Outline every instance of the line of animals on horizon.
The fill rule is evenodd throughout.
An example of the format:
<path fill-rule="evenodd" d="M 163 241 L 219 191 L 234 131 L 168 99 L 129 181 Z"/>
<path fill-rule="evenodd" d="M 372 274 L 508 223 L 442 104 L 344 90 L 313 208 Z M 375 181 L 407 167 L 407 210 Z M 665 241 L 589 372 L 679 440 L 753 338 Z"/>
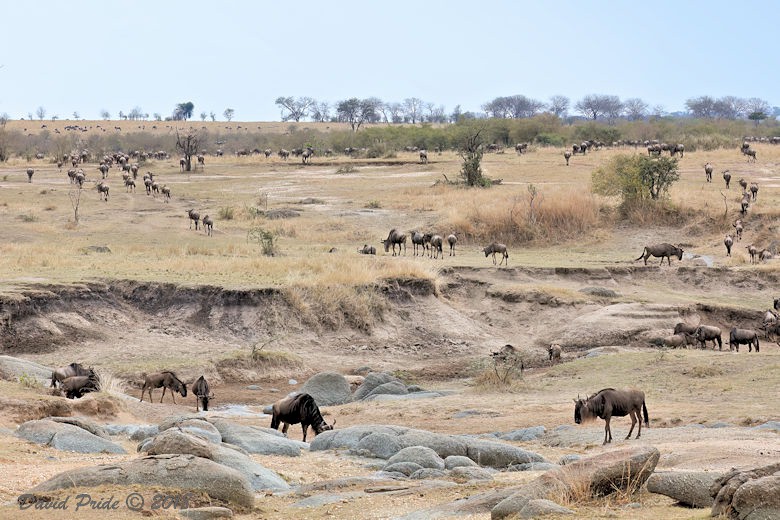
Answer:
<path fill-rule="evenodd" d="M 271 428 L 278 431 L 279 425 L 283 425 L 282 433 L 286 436 L 290 425 L 300 423 L 303 431 L 303 441 L 306 441 L 309 425 L 313 429 L 315 436 L 323 432 L 334 428 L 336 421 L 329 425 L 324 419 L 313 397 L 305 392 L 283 398 L 272 404 L 272 417 Z M 100 391 L 100 378 L 92 367 L 86 368 L 78 362 L 53 370 L 51 378 L 51 388 L 56 388 L 59 382 L 60 390 L 69 399 L 81 398 L 87 393 Z M 149 401 L 153 403 L 152 390 L 163 388 L 159 403 L 162 403 L 166 390 L 170 390 L 172 401 L 176 405 L 175 394 L 179 393 L 184 398 L 188 396 L 187 385 L 172 371 L 166 370 L 150 374 L 145 374 L 139 402 L 143 402 L 144 396 L 148 392 Z M 196 412 L 208 410 L 210 401 L 215 398 L 206 379 L 202 375 L 190 386 L 196 398 Z"/>

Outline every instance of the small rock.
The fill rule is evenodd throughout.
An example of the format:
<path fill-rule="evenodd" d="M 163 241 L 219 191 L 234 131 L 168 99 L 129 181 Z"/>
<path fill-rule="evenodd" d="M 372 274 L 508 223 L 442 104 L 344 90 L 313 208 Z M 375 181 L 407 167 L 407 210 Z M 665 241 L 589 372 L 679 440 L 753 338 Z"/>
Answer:
<path fill-rule="evenodd" d="M 573 515 L 575 512 L 556 503 L 546 499 L 532 499 L 519 511 L 519 517 L 525 519 L 530 519 L 549 514 L 562 515 Z"/>
<path fill-rule="evenodd" d="M 409 476 L 419 469 L 423 469 L 422 466 L 417 463 L 406 461 L 389 464 L 385 466 L 382 471 L 389 473 L 400 473 L 406 476 Z"/>
<path fill-rule="evenodd" d="M 615 298 L 619 296 L 619 293 L 611 289 L 603 287 L 595 286 L 590 287 L 585 287 L 579 290 L 579 292 L 593 296 L 604 298 Z"/>
<path fill-rule="evenodd" d="M 224 507 L 202 507 L 204 508 L 184 509 L 177 512 L 179 516 L 193 520 L 209 520 L 219 518 L 232 518 L 233 514 L 232 510 Z"/>
<path fill-rule="evenodd" d="M 439 479 L 447 475 L 447 472 L 443 470 L 431 468 L 421 468 L 412 473 L 409 477 L 414 480 L 435 479 Z"/>
<path fill-rule="evenodd" d="M 546 428 L 543 426 L 536 426 L 534 427 L 524 428 L 515 430 L 499 435 L 500 439 L 512 441 L 531 441 L 545 434 Z"/>
<path fill-rule="evenodd" d="M 260 386 L 256 385 L 248 385 L 246 388 L 246 389 L 255 391 L 262 390 L 262 389 Z"/>
<path fill-rule="evenodd" d="M 292 386 L 293 385 L 297 385 L 298 383 L 298 381 L 294 379 L 289 379 L 288 382 L 288 384 Z"/>
<path fill-rule="evenodd" d="M 471 459 L 465 456 L 452 455 L 445 458 L 444 461 L 446 469 L 451 470 L 458 467 L 477 467 L 478 465 Z"/>
<path fill-rule="evenodd" d="M 566 465 L 576 461 L 581 460 L 581 456 L 576 454 L 569 454 L 561 457 L 558 463 L 560 465 Z"/>

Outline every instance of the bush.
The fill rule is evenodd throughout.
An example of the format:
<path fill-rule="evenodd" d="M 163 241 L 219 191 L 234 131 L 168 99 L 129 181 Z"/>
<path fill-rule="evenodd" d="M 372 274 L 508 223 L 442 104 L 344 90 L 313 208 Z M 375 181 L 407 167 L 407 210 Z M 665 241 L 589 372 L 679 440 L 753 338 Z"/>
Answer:
<path fill-rule="evenodd" d="M 231 206 L 228 206 L 220 208 L 218 213 L 221 220 L 231 220 L 234 218 L 234 214 L 235 212 L 233 207 Z"/>
<path fill-rule="evenodd" d="M 623 205 L 629 204 L 648 199 L 656 200 L 667 194 L 671 185 L 679 179 L 679 173 L 677 169 L 677 159 L 666 157 L 650 157 L 643 155 L 625 155 L 621 154 L 614 157 L 605 165 L 592 172 L 592 189 L 594 193 L 609 196 L 621 196 Z"/>
<path fill-rule="evenodd" d="M 535 138 L 536 143 L 546 146 L 562 146 L 566 143 L 566 139 L 561 135 L 557 134 L 545 133 L 541 133 L 543 134 L 538 134 Z"/>
<path fill-rule="evenodd" d="M 249 229 L 246 241 L 255 243 L 259 245 L 264 256 L 275 256 L 277 253 L 277 246 L 274 233 L 270 231 L 266 230 L 259 226 L 256 226 Z"/>

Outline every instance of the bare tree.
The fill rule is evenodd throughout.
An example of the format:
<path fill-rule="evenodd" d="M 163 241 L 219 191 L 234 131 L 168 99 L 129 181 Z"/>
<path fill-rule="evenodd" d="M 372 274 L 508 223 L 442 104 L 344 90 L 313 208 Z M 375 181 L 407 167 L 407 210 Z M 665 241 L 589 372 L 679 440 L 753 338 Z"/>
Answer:
<path fill-rule="evenodd" d="M 408 98 L 403 100 L 403 108 L 404 114 L 407 120 L 414 124 L 420 121 L 422 116 L 423 101 L 418 98 Z"/>
<path fill-rule="evenodd" d="M 622 104 L 617 96 L 610 95 L 589 94 L 575 104 L 575 109 L 582 114 L 594 120 L 600 116 L 613 118 L 617 117 L 622 109 Z"/>
<path fill-rule="evenodd" d="M 74 213 L 74 221 L 77 225 L 79 222 L 79 213 L 80 199 L 83 191 L 82 186 L 80 183 L 77 182 L 72 184 L 68 194 Z"/>
<path fill-rule="evenodd" d="M 314 122 L 326 122 L 330 120 L 330 104 L 324 101 L 322 102 L 316 102 L 312 107 L 311 112 L 311 116 Z"/>
<path fill-rule="evenodd" d="M 216 115 L 213 111 L 209 113 L 209 116 L 212 122 L 215 122 L 216 120 Z"/>
<path fill-rule="evenodd" d="M 200 147 L 200 137 L 198 133 L 194 131 L 190 131 L 181 136 L 177 128 L 176 135 L 176 148 L 183 154 L 185 162 L 185 171 L 192 171 L 192 163 L 191 158 L 199 153 Z"/>
<path fill-rule="evenodd" d="M 691 115 L 696 118 L 714 118 L 716 115 L 716 100 L 709 96 L 702 96 L 695 98 L 686 99 L 685 105 Z"/>
<path fill-rule="evenodd" d="M 234 116 L 234 109 L 230 108 L 226 108 L 224 112 L 223 111 L 223 115 L 228 122 L 232 121 L 232 120 Z"/>
<path fill-rule="evenodd" d="M 104 109 L 102 109 L 100 113 L 100 117 L 105 120 L 109 120 L 111 116 L 110 112 Z"/>
<path fill-rule="evenodd" d="M 200 115 L 201 120 L 205 122 L 208 116 L 208 114 L 204 111 L 205 112 L 201 112 Z"/>
<path fill-rule="evenodd" d="M 627 118 L 632 121 L 641 120 L 647 115 L 648 105 L 644 101 L 639 98 L 629 98 L 624 101 L 623 106 L 624 112 Z"/>
<path fill-rule="evenodd" d="M 46 110 L 44 107 L 40 106 L 36 111 L 36 115 L 38 116 L 39 120 L 43 120 L 44 119 L 46 114 Z"/>
<path fill-rule="evenodd" d="M 568 97 L 561 95 L 552 95 L 550 99 L 548 106 L 549 111 L 556 116 L 560 118 L 566 117 L 570 105 L 570 101 Z"/>
<path fill-rule="evenodd" d="M 275 100 L 275 104 L 279 106 L 282 112 L 282 121 L 291 121 L 299 122 L 308 115 L 310 110 L 316 101 L 312 98 L 308 97 L 300 97 L 296 99 L 291 96 L 287 97 L 280 96 Z"/>
<path fill-rule="evenodd" d="M 390 116 L 390 122 L 397 124 L 403 122 L 403 113 L 404 109 L 402 104 L 397 102 L 393 102 L 388 104 L 387 105 L 387 110 Z"/>

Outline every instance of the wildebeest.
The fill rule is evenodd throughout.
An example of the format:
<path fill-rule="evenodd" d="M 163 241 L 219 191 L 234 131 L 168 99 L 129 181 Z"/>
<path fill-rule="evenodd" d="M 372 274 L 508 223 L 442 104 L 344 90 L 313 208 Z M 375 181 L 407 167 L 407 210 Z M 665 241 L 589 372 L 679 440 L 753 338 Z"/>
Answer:
<path fill-rule="evenodd" d="M 663 338 L 663 346 L 673 348 L 680 348 L 688 345 L 688 335 L 683 332 L 680 333 L 676 333 L 670 336 Z"/>
<path fill-rule="evenodd" d="M 747 249 L 750 256 L 750 262 L 753 263 L 757 263 L 758 253 L 758 251 L 756 247 L 752 244 L 746 246 L 746 250 Z"/>
<path fill-rule="evenodd" d="M 398 254 L 400 255 L 401 250 L 401 246 L 403 245 L 404 255 L 406 254 L 406 235 L 394 228 L 390 230 L 387 238 L 382 241 L 385 249 L 385 252 L 389 252 L 391 245 L 393 250 L 392 256 L 396 256 L 395 247 L 398 244 Z"/>
<path fill-rule="evenodd" d="M 146 192 L 147 196 L 152 194 L 152 188 L 153 182 L 151 178 L 145 176 L 143 180 L 144 182 Z"/>
<path fill-rule="evenodd" d="M 685 148 L 683 144 L 679 144 L 669 145 L 669 151 L 671 156 L 673 157 L 678 153 L 679 153 L 681 158 L 685 157 L 684 156 L 684 150 Z"/>
<path fill-rule="evenodd" d="M 753 181 L 750 185 L 750 189 L 749 190 L 752 195 L 752 200 L 756 202 L 757 197 L 757 193 L 759 189 L 758 184 L 754 182 Z"/>
<path fill-rule="evenodd" d="M 572 155 L 572 152 L 567 150 L 563 153 L 566 163 L 566 165 L 569 166 L 569 161 Z"/>
<path fill-rule="evenodd" d="M 109 186 L 101 181 L 96 186 L 96 188 L 102 200 L 108 201 L 109 193 Z"/>
<path fill-rule="evenodd" d="M 69 365 L 58 368 L 52 371 L 51 380 L 51 387 L 56 387 L 56 383 L 61 383 L 67 378 L 77 376 L 88 376 L 92 371 L 92 369 L 83 367 L 80 363 L 70 363 Z"/>
<path fill-rule="evenodd" d="M 757 158 L 757 154 L 756 150 L 749 149 L 744 152 L 744 153 L 748 158 L 748 162 L 755 162 Z"/>
<path fill-rule="evenodd" d="M 194 221 L 195 225 L 196 232 L 199 228 L 200 217 L 198 213 L 193 209 L 189 209 L 187 212 L 188 215 L 190 220 L 190 229 L 192 228 L 192 224 Z"/>
<path fill-rule="evenodd" d="M 317 405 L 311 395 L 304 393 L 293 396 L 289 396 L 273 404 L 272 409 L 272 417 L 271 428 L 277 430 L 280 424 L 283 423 L 282 433 L 286 436 L 290 424 L 301 424 L 303 433 L 303 441 L 306 441 L 309 425 L 314 431 L 315 436 L 327 430 L 332 430 L 335 425 L 335 420 L 332 425 L 328 425 L 323 418 Z"/>
<path fill-rule="evenodd" d="M 711 182 L 712 180 L 713 167 L 710 163 L 706 163 L 704 166 L 706 182 Z"/>
<path fill-rule="evenodd" d="M 415 230 L 409 231 L 410 235 L 411 241 L 413 245 L 413 256 L 418 256 L 418 252 L 421 245 L 423 248 L 423 255 L 425 250 L 424 241 L 424 234 Z"/>
<path fill-rule="evenodd" d="M 429 257 L 434 258 L 438 258 L 440 253 L 443 260 L 443 239 L 440 235 L 436 234 L 432 235 L 430 243 L 431 244 L 431 248 L 429 253 Z"/>
<path fill-rule="evenodd" d="M 450 247 L 449 256 L 455 256 L 455 245 L 457 241 L 457 236 L 454 234 L 449 234 L 447 238 L 447 241 Z"/>
<path fill-rule="evenodd" d="M 699 325 L 691 325 L 687 323 L 683 322 L 678 322 L 673 329 L 673 333 L 676 335 L 681 334 L 694 335 Z"/>
<path fill-rule="evenodd" d="M 428 160 L 427 150 L 420 150 L 419 154 L 420 162 L 420 163 L 425 164 L 427 164 Z"/>
<path fill-rule="evenodd" d="M 164 198 L 164 202 L 168 203 L 171 197 L 171 193 L 170 188 L 166 186 L 168 185 L 163 185 L 161 189 L 161 192 Z"/>
<path fill-rule="evenodd" d="M 750 196 L 748 192 L 743 192 L 743 194 L 740 205 L 741 205 L 740 213 L 744 216 L 746 213 L 749 207 L 750 203 Z"/>
<path fill-rule="evenodd" d="M 763 249 L 759 252 L 758 253 L 758 257 L 760 262 L 764 262 L 772 259 L 773 255 L 771 251 L 767 249 Z"/>
<path fill-rule="evenodd" d="M 109 168 L 108 164 L 103 163 L 98 168 L 101 173 L 101 175 L 102 179 L 106 179 L 108 174 Z"/>
<path fill-rule="evenodd" d="M 681 262 L 684 250 L 680 248 L 667 243 L 664 243 L 647 246 L 645 246 L 642 254 L 636 259 L 634 261 L 644 258 L 644 264 L 647 265 L 647 261 L 650 256 L 657 257 L 661 257 L 661 266 L 663 263 L 663 259 L 667 257 L 668 264 L 671 265 L 671 257 L 676 256 Z"/>
<path fill-rule="evenodd" d="M 185 158 L 181 158 L 179 162 L 181 171 L 184 171 L 186 166 L 187 162 Z"/>
<path fill-rule="evenodd" d="M 209 215 L 205 215 L 202 220 L 203 228 L 206 233 L 208 236 L 212 236 L 213 225 L 213 221 Z"/>
<path fill-rule="evenodd" d="M 737 219 L 732 225 L 735 229 L 736 237 L 738 241 L 741 240 L 743 231 L 743 226 L 742 221 L 741 219 Z"/>
<path fill-rule="evenodd" d="M 748 185 L 747 181 L 743 178 L 740 178 L 739 181 L 738 181 L 744 192 L 746 190 Z"/>
<path fill-rule="evenodd" d="M 152 390 L 158 388 L 162 387 L 163 391 L 161 396 L 160 403 L 162 403 L 166 389 L 170 389 L 174 405 L 175 403 L 175 392 L 179 392 L 182 397 L 187 397 L 187 389 L 185 384 L 171 371 L 163 371 L 146 375 L 142 389 L 141 401 L 143 401 L 144 392 L 148 389 L 149 399 L 153 403 L 152 394 Z"/>
<path fill-rule="evenodd" d="M 201 166 L 203 168 L 205 168 L 205 156 L 201 154 L 200 153 L 197 157 L 197 164 Z"/>
<path fill-rule="evenodd" d="M 492 254 L 493 260 L 494 265 L 496 265 L 496 254 L 499 253 L 502 255 L 502 258 L 498 265 L 501 265 L 502 262 L 506 261 L 506 265 L 508 265 L 508 258 L 509 256 L 506 245 L 494 242 L 482 249 L 485 254 L 485 258 Z"/>
<path fill-rule="evenodd" d="M 775 310 L 780 311 L 780 298 L 777 298 L 773 300 L 773 307 Z"/>
<path fill-rule="evenodd" d="M 278 156 L 282 159 L 287 160 L 289 157 L 290 153 L 288 150 L 284 149 L 280 149 L 277 153 Z"/>
<path fill-rule="evenodd" d="M 125 179 L 124 183 L 126 187 L 126 192 L 135 192 L 136 185 L 134 180 L 132 178 L 128 178 L 126 179 Z"/>
<path fill-rule="evenodd" d="M 722 340 L 721 329 L 715 326 L 701 325 L 697 327 L 697 328 L 693 335 L 693 336 L 700 344 L 702 349 L 706 347 L 706 341 L 713 341 L 713 350 L 717 341 L 718 349 L 722 351 Z"/>
<path fill-rule="evenodd" d="M 729 339 L 730 350 L 735 348 L 738 353 L 740 344 L 747 344 L 749 347 L 749 352 L 751 352 L 754 345 L 757 353 L 759 352 L 759 340 L 756 331 L 749 329 L 731 328 Z"/>
<path fill-rule="evenodd" d="M 26 171 L 28 178 L 28 183 L 30 183 L 32 182 L 32 178 L 34 174 L 34 169 L 32 168 L 28 168 Z"/>
<path fill-rule="evenodd" d="M 62 381 L 61 388 L 65 395 L 68 399 L 81 398 L 86 393 L 99 391 L 99 380 L 97 375 L 94 371 L 90 369 L 88 375 L 69 377 Z"/>
<path fill-rule="evenodd" d="M 557 344 L 551 344 L 548 348 L 549 361 L 553 364 L 559 363 L 561 361 L 562 347 Z"/>
<path fill-rule="evenodd" d="M 514 346 L 510 344 L 506 344 L 498 351 L 490 353 L 493 359 L 498 362 L 505 362 L 513 360 L 517 358 L 518 354 L 517 350 Z"/>
<path fill-rule="evenodd" d="M 575 410 L 574 419 L 576 424 L 597 417 L 605 420 L 605 432 L 604 445 L 612 441 L 610 422 L 612 416 L 621 417 L 629 415 L 631 419 L 631 427 L 625 439 L 629 439 L 637 422 L 639 422 L 639 428 L 636 438 L 640 438 L 642 426 L 642 413 L 645 425 L 649 427 L 649 420 L 645 400 L 645 396 L 642 391 L 633 389 L 627 390 L 616 390 L 611 387 L 600 391 L 593 396 L 585 399 L 575 399 Z"/>
<path fill-rule="evenodd" d="M 210 389 L 208 383 L 202 375 L 195 382 L 192 387 L 192 391 L 196 398 L 196 412 L 200 411 L 198 406 L 202 404 L 203 411 L 208 411 L 209 400 L 215 397 L 210 393 Z"/>
<path fill-rule="evenodd" d="M 723 173 L 723 178 L 725 182 L 727 190 L 728 189 L 730 189 L 730 185 L 731 175 L 729 172 L 729 170 L 725 170 Z"/>
<path fill-rule="evenodd" d="M 358 249 L 358 253 L 363 254 L 376 255 L 376 249 L 374 246 L 370 246 L 366 244 L 365 243 L 363 247 Z"/>
<path fill-rule="evenodd" d="M 724 239 L 724 244 L 726 248 L 727 252 L 727 256 L 731 256 L 731 248 L 733 244 L 733 237 L 729 234 L 727 234 Z"/>

